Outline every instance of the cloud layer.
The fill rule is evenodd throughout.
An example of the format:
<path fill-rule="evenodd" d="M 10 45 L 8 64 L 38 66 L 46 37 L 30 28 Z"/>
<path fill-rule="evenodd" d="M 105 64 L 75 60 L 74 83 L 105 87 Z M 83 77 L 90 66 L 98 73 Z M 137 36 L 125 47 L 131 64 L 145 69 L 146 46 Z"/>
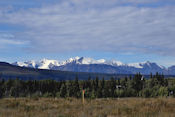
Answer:
<path fill-rule="evenodd" d="M 21 26 L 26 29 L 22 32 L 15 32 L 12 34 L 16 37 L 12 39 L 15 43 L 22 41 L 31 43 L 26 47 L 29 51 L 34 52 L 53 52 L 71 52 L 93 50 L 99 51 L 127 53 L 149 53 L 153 54 L 162 55 L 175 56 L 174 49 L 175 51 L 175 8 L 173 5 L 169 6 L 151 7 L 139 7 L 138 4 L 151 4 L 155 3 L 160 0 L 113 0 L 109 1 L 103 0 L 94 0 L 92 3 L 88 0 L 81 1 L 79 0 L 71 0 L 67 1 L 61 1 L 57 4 L 51 5 L 45 5 L 39 8 L 22 9 L 18 10 L 13 10 L 13 8 L 2 8 L 0 11 L 0 23 L 4 23 L 12 25 Z M 9 42 L 8 40 L 5 42 Z"/>

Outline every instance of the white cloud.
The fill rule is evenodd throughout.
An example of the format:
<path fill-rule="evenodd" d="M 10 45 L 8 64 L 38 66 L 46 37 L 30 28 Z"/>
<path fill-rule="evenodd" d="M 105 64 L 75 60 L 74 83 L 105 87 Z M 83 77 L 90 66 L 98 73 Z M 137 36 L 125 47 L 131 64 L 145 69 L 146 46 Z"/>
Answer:
<path fill-rule="evenodd" d="M 8 46 L 19 46 L 26 45 L 29 43 L 27 41 L 19 40 L 15 39 L 15 36 L 11 34 L 7 33 L 2 33 L 1 31 L 0 36 L 0 47 L 1 49 L 8 48 Z"/>
<path fill-rule="evenodd" d="M 67 1 L 54 5 L 48 6 L 44 6 L 40 8 L 34 8 L 25 10 L 21 10 L 10 12 L 4 11 L 0 13 L 0 22 L 5 23 L 18 25 L 22 25 L 26 28 L 25 32 L 15 34 L 15 36 L 18 40 L 27 41 L 31 42 L 30 50 L 36 52 L 36 51 L 43 52 L 66 52 L 88 50 L 108 51 L 113 52 L 120 52 L 153 53 L 161 55 L 171 55 L 175 56 L 174 49 L 175 51 L 175 39 L 174 41 L 175 33 L 175 13 L 175 6 L 167 6 L 154 8 L 152 7 L 138 7 L 130 5 L 128 6 L 121 6 L 115 4 L 128 3 L 128 0 L 120 0 L 117 2 L 114 0 L 109 1 L 103 0 L 99 3 L 99 0 L 96 0 L 92 2 L 85 0 L 83 2 L 79 0 L 70 0 L 72 1 Z M 139 1 L 143 3 L 148 2 L 156 2 L 157 0 L 153 1 L 145 0 L 139 0 Z M 138 0 L 131 0 L 129 1 L 133 3 L 138 3 Z M 17 41 L 13 38 L 14 42 Z"/>
<path fill-rule="evenodd" d="M 15 45 L 21 45 L 26 44 L 24 42 L 20 41 L 13 40 L 7 39 L 0 39 L 0 44 L 4 44 L 2 45 L 6 44 Z"/>

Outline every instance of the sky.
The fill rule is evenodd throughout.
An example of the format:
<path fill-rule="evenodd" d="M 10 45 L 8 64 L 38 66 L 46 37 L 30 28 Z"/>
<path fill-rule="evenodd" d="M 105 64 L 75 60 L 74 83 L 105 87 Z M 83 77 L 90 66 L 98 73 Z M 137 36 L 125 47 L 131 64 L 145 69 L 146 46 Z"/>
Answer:
<path fill-rule="evenodd" d="M 124 63 L 131 63 L 147 61 L 151 61 L 167 67 L 175 64 L 175 0 L 0 0 L 0 61 L 13 62 L 18 61 L 39 60 L 45 58 L 49 59 L 64 60 L 76 56 L 91 57 L 95 59 L 106 59 L 110 60 L 113 59 L 121 61 Z"/>

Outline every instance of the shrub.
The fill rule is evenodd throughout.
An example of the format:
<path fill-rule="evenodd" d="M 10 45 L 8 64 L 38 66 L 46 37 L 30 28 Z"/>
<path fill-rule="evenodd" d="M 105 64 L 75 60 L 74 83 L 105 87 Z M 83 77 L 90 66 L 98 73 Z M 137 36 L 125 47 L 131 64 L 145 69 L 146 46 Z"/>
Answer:
<path fill-rule="evenodd" d="M 46 92 L 43 96 L 43 97 L 48 98 L 49 97 L 53 97 L 53 94 L 48 92 Z"/>
<path fill-rule="evenodd" d="M 160 87 L 158 91 L 158 95 L 162 97 L 167 97 L 168 95 L 168 88 L 166 87 Z"/>
<path fill-rule="evenodd" d="M 141 95 L 140 96 L 147 98 L 151 96 L 151 89 L 148 88 L 144 89 L 142 92 L 141 90 Z"/>

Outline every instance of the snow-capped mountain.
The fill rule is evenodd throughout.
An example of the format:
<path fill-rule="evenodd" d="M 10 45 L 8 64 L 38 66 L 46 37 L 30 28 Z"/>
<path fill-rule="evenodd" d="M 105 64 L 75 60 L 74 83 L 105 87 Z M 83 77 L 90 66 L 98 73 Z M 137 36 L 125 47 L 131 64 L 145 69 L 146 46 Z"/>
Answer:
<path fill-rule="evenodd" d="M 42 69 L 59 70 L 66 71 L 85 72 L 91 72 L 106 73 L 125 74 L 132 74 L 140 72 L 140 73 L 145 74 L 155 73 L 158 72 L 166 74 L 175 74 L 175 70 L 174 67 L 166 68 L 155 63 L 147 61 L 146 62 L 138 63 L 133 63 L 125 64 L 119 61 L 113 60 L 108 60 L 102 59 L 96 60 L 92 58 L 78 57 L 74 57 L 76 58 L 71 58 L 67 60 L 63 61 L 62 61 L 43 59 L 39 61 L 34 61 L 34 60 L 26 62 L 16 62 L 11 64 L 23 67 L 29 67 L 38 69 Z"/>
<path fill-rule="evenodd" d="M 108 61 L 104 59 L 102 59 L 96 60 L 92 58 L 77 57 L 73 58 L 69 58 L 68 60 L 62 61 L 53 60 L 43 59 L 39 61 L 33 61 L 35 60 L 24 62 L 16 62 L 11 64 L 23 67 L 28 67 L 42 69 L 52 69 L 52 67 L 59 66 L 61 66 L 72 63 L 73 65 L 73 63 L 76 64 L 87 64 L 85 65 L 92 64 L 103 64 L 115 66 L 119 66 L 124 65 L 122 62 L 114 60 Z"/>
<path fill-rule="evenodd" d="M 59 66 L 60 65 L 57 60 L 53 60 L 43 59 L 39 61 L 33 61 L 35 60 L 24 62 L 16 62 L 11 64 L 19 66 L 24 67 L 36 68 L 41 69 L 50 69 L 54 66 Z"/>
<path fill-rule="evenodd" d="M 33 59 L 32 61 L 24 62 L 16 62 L 11 64 L 19 66 L 23 67 L 27 67 L 36 68 L 36 63 Z"/>

